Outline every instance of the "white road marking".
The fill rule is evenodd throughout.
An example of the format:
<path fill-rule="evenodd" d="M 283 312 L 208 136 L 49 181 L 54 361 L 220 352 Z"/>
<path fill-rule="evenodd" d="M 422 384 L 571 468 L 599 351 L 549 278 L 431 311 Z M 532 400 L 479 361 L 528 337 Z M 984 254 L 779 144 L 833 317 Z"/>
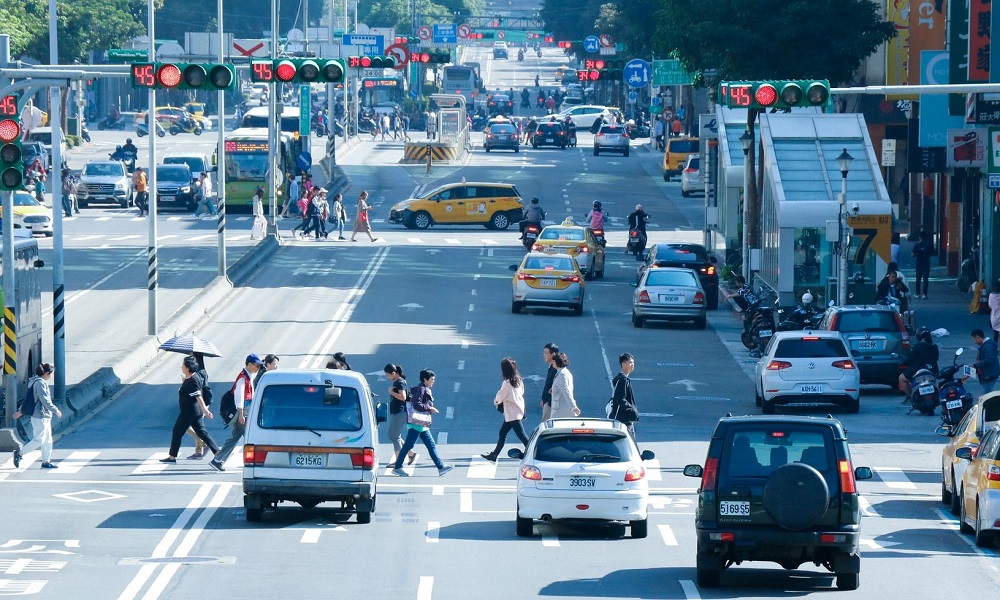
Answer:
<path fill-rule="evenodd" d="M 475 305 L 470 303 L 469 306 L 468 310 L 469 312 L 473 312 L 475 308 Z"/>
<path fill-rule="evenodd" d="M 471 321 L 467 321 L 465 325 L 465 330 L 470 330 L 472 327 L 472 323 Z"/>
<path fill-rule="evenodd" d="M 460 370 L 464 370 L 465 366 L 465 362 L 464 360 L 460 360 L 459 362 L 458 360 L 457 370 L 462 371 Z"/>
<path fill-rule="evenodd" d="M 148 458 L 138 467 L 132 471 L 131 475 L 145 475 L 158 473 L 164 470 L 169 464 L 159 462 L 159 460 L 168 456 L 168 452 L 156 452 Z"/>
<path fill-rule="evenodd" d="M 97 221 L 107 221 L 111 219 L 113 217 L 109 217 L 105 216 L 106 217 L 98 217 L 94 220 Z"/>
<path fill-rule="evenodd" d="M 27 470 L 33 463 L 39 459 L 41 455 L 40 451 L 32 451 L 22 455 L 20 468 L 15 468 L 13 464 L 13 458 L 7 461 L 2 465 L 2 470 L 12 472 L 22 472 Z"/>
<path fill-rule="evenodd" d="M 678 542 L 669 525 L 665 524 L 658 524 L 658 528 L 665 545 L 670 546 L 677 546 Z"/>
<path fill-rule="evenodd" d="M 475 281 L 479 280 L 480 276 L 480 274 L 476 273 L 478 274 L 474 274 L 474 278 L 473 276 L 474 281 Z"/>
<path fill-rule="evenodd" d="M 126 235 L 110 238 L 107 239 L 110 241 L 123 241 L 131 239 L 141 238 L 143 236 L 136 234 Z"/>
<path fill-rule="evenodd" d="M 557 536 L 549 536 L 543 535 L 541 539 L 542 539 L 542 543 L 543 547 L 561 547 Z"/>
<path fill-rule="evenodd" d="M 442 496 L 444 495 L 445 487 L 442 485 L 436 485 L 432 486 L 432 495 L 435 496 Z"/>
<path fill-rule="evenodd" d="M 85 235 L 83 236 L 75 237 L 71 238 L 75 241 L 85 241 L 94 239 L 98 239 L 104 237 L 103 235 Z"/>
<path fill-rule="evenodd" d="M 461 382 L 454 382 L 453 387 L 453 393 L 458 393 L 460 389 L 461 385 Z"/>
<path fill-rule="evenodd" d="M 194 236 L 190 238 L 188 238 L 192 241 L 198 241 L 217 237 L 218 233 L 211 233 L 213 234 L 209 234 Z"/>
<path fill-rule="evenodd" d="M 867 517 L 872 517 L 877 518 L 881 516 L 871 507 L 871 505 L 868 500 L 863 496 L 859 495 L 858 500 L 860 509 L 863 515 Z"/>
<path fill-rule="evenodd" d="M 179 237 L 179 235 L 173 234 L 164 234 L 166 235 L 161 235 L 157 237 L 157 241 L 162 241 L 173 238 Z"/>
<path fill-rule="evenodd" d="M 468 349 L 469 345 L 468 341 L 463 339 L 461 343 L 461 349 Z"/>
<path fill-rule="evenodd" d="M 461 241 L 457 239 L 451 238 L 445 238 L 444 240 L 447 244 L 456 245 L 461 245 Z"/>
<path fill-rule="evenodd" d="M 446 409 L 445 418 L 448 419 L 453 419 L 454 417 L 454 407 L 450 406 L 449 405 Z"/>
<path fill-rule="evenodd" d="M 916 486 L 911 482 L 907 478 L 900 468 L 892 467 L 878 467 L 874 469 L 880 478 L 889 488 L 898 489 L 916 489 Z"/>
<path fill-rule="evenodd" d="M 304 531 L 300 540 L 300 543 L 318 543 L 322 530 L 318 529 L 308 529 Z"/>
<path fill-rule="evenodd" d="M 460 491 L 460 512 L 464 513 L 468 513 L 472 512 L 472 489 L 462 488 Z"/>
<path fill-rule="evenodd" d="M 488 461 L 479 456 L 474 456 L 469 465 L 467 476 L 468 478 L 483 479 L 494 479 L 496 474 L 496 463 Z"/>
<path fill-rule="evenodd" d="M 440 523 L 431 521 L 427 523 L 426 540 L 427 543 L 439 543 L 439 535 Z"/>
<path fill-rule="evenodd" d="M 682 590 L 687 600 L 700 600 L 701 598 L 697 587 L 692 580 L 680 580 L 679 583 L 681 584 Z"/>
<path fill-rule="evenodd" d="M 77 473 L 93 459 L 98 456 L 101 452 L 87 451 L 74 451 L 66 458 L 58 463 L 59 468 L 52 473 L 62 474 L 65 473 L 69 474 L 73 473 Z"/>
<path fill-rule="evenodd" d="M 417 593 L 417 600 L 431 600 L 432 596 L 433 583 L 434 579 L 432 576 L 420 576 Z"/>
<path fill-rule="evenodd" d="M 498 245 L 498 242 L 494 240 L 490 239 L 484 239 L 482 240 L 485 245 Z"/>
<path fill-rule="evenodd" d="M 407 241 L 412 244 L 423 244 L 425 243 L 422 239 L 416 238 L 407 238 Z"/>
<path fill-rule="evenodd" d="M 436 445 L 446 445 L 448 440 L 448 432 L 443 431 L 438 433 Z"/>

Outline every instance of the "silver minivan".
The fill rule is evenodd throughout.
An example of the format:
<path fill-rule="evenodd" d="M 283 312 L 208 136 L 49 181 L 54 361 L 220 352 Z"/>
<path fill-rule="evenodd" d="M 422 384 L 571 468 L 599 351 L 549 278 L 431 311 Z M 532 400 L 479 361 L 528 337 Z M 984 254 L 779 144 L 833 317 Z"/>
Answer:
<path fill-rule="evenodd" d="M 276 508 L 281 501 L 295 502 L 308 510 L 324 502 L 339 502 L 341 511 L 357 513 L 358 523 L 369 523 L 375 509 L 378 459 L 378 443 L 377 424 L 385 420 L 384 408 L 372 393 L 364 376 L 354 371 L 289 369 L 265 373 L 254 395 L 247 421 L 244 450 L 243 489 L 247 522 L 261 521 L 264 508 Z"/>

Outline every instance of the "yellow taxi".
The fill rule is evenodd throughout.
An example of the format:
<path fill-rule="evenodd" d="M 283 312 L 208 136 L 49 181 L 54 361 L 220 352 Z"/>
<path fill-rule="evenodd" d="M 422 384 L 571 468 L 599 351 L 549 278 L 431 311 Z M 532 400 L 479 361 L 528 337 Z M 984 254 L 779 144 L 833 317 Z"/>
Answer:
<path fill-rule="evenodd" d="M 680 176 L 689 155 L 700 153 L 699 145 L 700 141 L 698 137 L 667 137 L 665 143 L 665 151 L 663 159 L 662 171 L 664 181 L 670 181 L 673 176 Z"/>
<path fill-rule="evenodd" d="M 18 191 L 14 193 L 13 202 L 14 224 L 15 228 L 21 228 L 32 233 L 40 233 L 48 237 L 53 236 L 53 223 L 52 210 L 37 201 L 31 193 L 24 191 Z M 0 209 L 0 218 L 2 218 L 2 209 Z"/>
<path fill-rule="evenodd" d="M 937 434 L 951 438 L 942 450 L 942 486 L 941 497 L 942 503 L 949 506 L 952 513 L 957 516 L 960 512 L 960 498 L 958 492 L 968 461 L 957 457 L 957 451 L 961 448 L 977 448 L 980 437 L 994 425 L 1000 422 L 1000 391 L 982 395 L 976 404 L 961 420 L 956 426 L 943 425 L 936 430 Z"/>
<path fill-rule="evenodd" d="M 425 229 L 434 224 L 460 225 L 473 224 L 483 225 L 489 229 L 504 230 L 523 219 L 524 202 L 513 184 L 481 182 L 460 182 L 446 184 L 427 192 L 395 204 L 389 211 L 388 223 L 401 224 L 410 229 Z"/>
<path fill-rule="evenodd" d="M 193 113 L 184 108 L 172 106 L 160 106 L 156 108 L 156 120 L 160 123 L 165 123 L 172 124 L 178 122 L 183 115 L 187 115 L 199 123 L 206 129 L 210 128 L 211 121 L 207 117 Z M 139 112 L 135 114 L 135 124 L 144 123 L 146 119 L 146 112 Z"/>
<path fill-rule="evenodd" d="M 532 248 L 533 251 L 545 251 L 551 249 L 568 254 L 576 259 L 582 271 L 588 279 L 604 277 L 605 267 L 605 249 L 596 238 L 593 230 L 589 227 L 577 225 L 573 222 L 572 217 L 567 217 L 561 224 L 546 226 L 542 231 Z"/>
<path fill-rule="evenodd" d="M 585 288 L 584 278 L 575 259 L 568 254 L 551 250 L 544 252 L 533 251 L 526 254 L 518 265 L 510 265 L 510 270 L 515 272 L 512 282 L 512 297 L 511 310 L 516 315 L 526 306 L 538 306 L 554 308 L 571 308 L 576 315 L 583 315 Z"/>
<path fill-rule="evenodd" d="M 960 506 L 959 524 L 962 532 L 974 534 L 975 544 L 980 547 L 991 548 L 1000 527 L 1000 425 L 994 425 L 983 436 L 977 449 L 964 447 L 957 450 L 957 455 L 960 459 L 968 461 L 959 490 Z"/>

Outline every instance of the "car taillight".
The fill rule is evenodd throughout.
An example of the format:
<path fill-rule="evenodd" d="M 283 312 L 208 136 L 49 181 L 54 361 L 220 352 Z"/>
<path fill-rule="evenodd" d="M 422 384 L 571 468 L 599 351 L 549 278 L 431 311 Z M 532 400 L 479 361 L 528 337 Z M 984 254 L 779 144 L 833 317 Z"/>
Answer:
<path fill-rule="evenodd" d="M 599 138 L 604 136 L 604 133 L 599 132 L 599 133 L 595 136 Z"/>
<path fill-rule="evenodd" d="M 705 302 L 705 297 L 703 293 L 701 292 L 697 292 L 694 297 L 693 304 L 704 304 Z"/>
<path fill-rule="evenodd" d="M 578 247 L 578 252 L 583 253 L 589 253 L 590 251 L 589 246 L 585 245 L 583 245 Z"/>
<path fill-rule="evenodd" d="M 624 480 L 626 482 L 638 481 L 644 478 L 645 474 L 645 469 L 641 466 L 629 469 L 626 473 Z"/>
<path fill-rule="evenodd" d="M 564 276 L 560 278 L 563 281 L 571 282 L 576 283 L 580 281 L 580 280 L 579 276 L 574 275 L 572 276 Z"/>
<path fill-rule="evenodd" d="M 534 280 L 537 278 L 533 275 L 520 273 L 517 275 L 517 279 L 523 281 Z"/>
<path fill-rule="evenodd" d="M 768 363 L 767 370 L 773 370 L 771 371 L 781 370 L 786 368 L 790 368 L 792 365 L 790 362 L 777 360 L 773 360 Z"/>
<path fill-rule="evenodd" d="M 1000 466 L 990 465 L 987 470 L 987 479 L 991 481 L 1000 481 Z"/>
<path fill-rule="evenodd" d="M 702 481 L 702 491 L 714 491 L 716 487 L 718 468 L 718 458 L 707 458 L 705 466 Z"/>
<path fill-rule="evenodd" d="M 651 303 L 650 298 L 648 292 L 644 290 L 640 292 L 639 297 L 639 302 L 642 303 Z"/>
<path fill-rule="evenodd" d="M 843 369 L 852 370 L 856 368 L 854 363 L 850 360 L 839 360 L 833 362 L 832 366 Z"/>
<path fill-rule="evenodd" d="M 840 460 L 839 463 L 840 483 L 841 491 L 844 493 L 856 493 L 856 489 L 854 475 L 850 460 Z"/>
<path fill-rule="evenodd" d="M 373 448 L 364 448 L 362 452 L 352 452 L 350 455 L 353 468 L 361 468 L 365 470 L 371 470 L 374 466 L 374 452 Z"/>
<path fill-rule="evenodd" d="M 716 273 L 716 267 L 714 266 L 708 266 L 707 268 L 703 269 L 703 273 L 704 272 L 708 275 L 715 275 Z"/>
<path fill-rule="evenodd" d="M 541 251 L 543 250 L 543 246 L 541 244 L 537 244 L 537 243 L 532 246 L 532 250 L 535 251 Z"/>
<path fill-rule="evenodd" d="M 247 444 L 243 446 L 244 465 L 259 465 L 264 463 L 268 452 L 264 450 L 257 450 L 255 446 L 251 444 Z"/>
<path fill-rule="evenodd" d="M 540 470 L 535 467 L 530 465 L 526 465 L 521 468 L 521 477 L 525 479 L 539 481 L 543 478 L 541 475 Z"/>

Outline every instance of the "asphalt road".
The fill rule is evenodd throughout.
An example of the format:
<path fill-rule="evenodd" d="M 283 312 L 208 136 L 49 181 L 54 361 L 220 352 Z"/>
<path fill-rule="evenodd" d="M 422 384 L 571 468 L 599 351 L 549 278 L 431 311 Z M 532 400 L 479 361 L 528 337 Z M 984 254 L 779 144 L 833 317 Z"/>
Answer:
<path fill-rule="evenodd" d="M 384 439 L 379 450 L 379 499 L 372 524 L 359 525 L 324 505 L 306 512 L 290 505 L 251 526 L 243 519 L 239 460 L 229 460 L 226 474 L 215 473 L 205 461 L 182 461 L 167 468 L 156 461 L 166 453 L 179 379 L 179 356 L 165 354 L 92 417 L 77 424 L 56 442 L 57 471 L 39 470 L 37 453 L 29 454 L 19 470 L 0 460 L 0 572 L 0 593 L 26 589 L 39 598 L 174 598 L 223 594 L 241 597 L 432 598 L 770 598 L 827 594 L 834 580 L 815 567 L 789 572 L 770 564 L 742 565 L 725 572 L 721 589 L 699 589 L 694 583 L 693 495 L 698 481 L 681 476 L 682 465 L 702 462 L 715 420 L 727 413 L 756 413 L 748 370 L 752 362 L 738 340 L 738 321 L 725 307 L 709 316 L 709 329 L 660 325 L 635 330 L 628 317 L 635 263 L 623 254 L 624 232 L 619 222 L 640 201 L 653 216 L 650 240 L 700 239 L 700 198 L 681 199 L 678 184 L 661 182 L 656 154 L 636 150 L 630 157 L 591 157 L 584 133 L 578 149 L 525 151 L 515 156 L 474 152 L 465 165 L 395 168 L 403 145 L 368 141 L 339 158 L 354 181 L 348 196 L 369 188 L 376 203 L 376 243 L 288 241 L 267 265 L 199 324 L 199 334 L 216 342 L 225 356 L 209 361 L 210 380 L 219 398 L 248 352 L 276 352 L 283 368 L 313 367 L 342 350 L 384 400 L 388 384 L 380 372 L 386 362 L 402 364 L 413 383 L 420 368 L 434 368 L 439 416 L 434 428 L 440 453 L 458 468 L 441 478 L 423 456 L 407 480 L 383 472 L 392 448 Z M 536 525 L 534 539 L 514 535 L 516 461 L 503 459 L 495 467 L 477 456 L 492 447 L 500 422 L 491 402 L 500 381 L 499 361 L 512 355 L 526 379 L 530 427 L 541 417 L 537 403 L 544 375 L 541 347 L 552 340 L 569 355 L 583 414 L 597 416 L 608 399 L 617 354 L 627 350 L 638 358 L 633 383 L 643 417 L 637 426 L 640 448 L 653 450 L 658 458 L 647 465 L 653 495 L 649 538 L 624 539 L 616 529 Z M 849 430 L 855 465 L 872 466 L 876 479 L 858 483 L 864 499 L 862 585 L 855 598 L 945 597 L 959 585 L 987 597 L 1000 589 L 995 551 L 975 550 L 939 502 L 939 449 L 931 419 L 906 415 L 897 395 L 876 387 L 864 389 L 860 415 L 838 414 Z M 390 204 L 417 188 L 460 179 L 514 181 L 524 197 L 540 196 L 551 215 L 581 217 L 595 198 L 612 210 L 606 279 L 588 283 L 585 315 L 541 310 L 509 313 L 510 265 L 522 255 L 515 233 L 472 227 L 436 227 L 419 233 L 383 223 Z M 111 331 L 142 313 L 141 298 L 133 314 L 105 317 Z M 209 247 L 185 249 L 214 265 Z M 202 224 L 180 220 L 165 225 L 183 231 Z M 219 441 L 227 435 L 218 421 L 208 426 Z M 91 243 L 95 256 L 114 251 Z M 119 295 L 101 302 L 119 308 Z M 802 411 L 825 416 L 826 408 Z M 83 297 L 78 310 L 95 302 Z"/>

